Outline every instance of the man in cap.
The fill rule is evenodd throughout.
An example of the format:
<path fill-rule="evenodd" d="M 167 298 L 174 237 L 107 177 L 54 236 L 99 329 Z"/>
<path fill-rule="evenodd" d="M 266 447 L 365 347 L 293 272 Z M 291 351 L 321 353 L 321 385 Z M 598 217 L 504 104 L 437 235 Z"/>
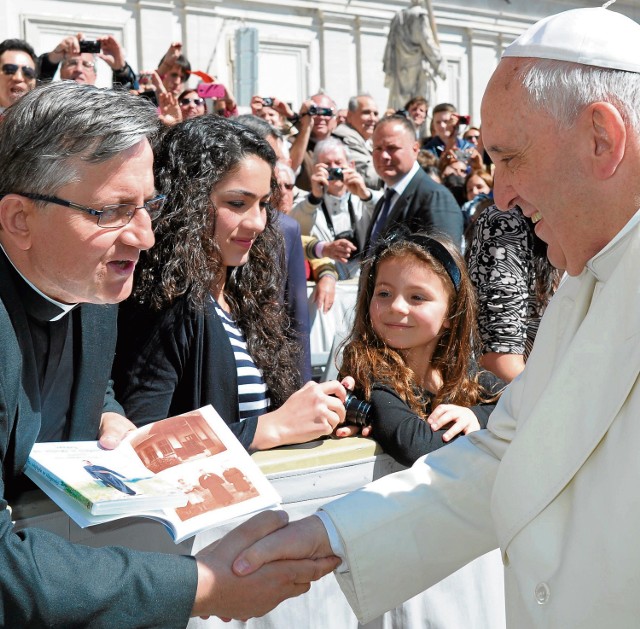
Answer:
<path fill-rule="evenodd" d="M 307 591 L 310 580 L 336 565 L 311 564 L 301 571 L 285 563 L 250 584 L 233 575 L 230 563 L 242 548 L 284 523 L 281 514 L 263 514 L 238 528 L 217 545 L 203 550 L 194 557 L 137 552 L 123 548 L 93 549 L 68 542 L 46 531 L 31 528 L 15 533 L 8 504 L 24 491 L 23 469 L 34 441 L 88 440 L 100 437 L 100 445 L 112 449 L 132 426 L 114 398 L 109 378 L 115 345 L 117 305 L 131 293 L 134 272 L 140 253 L 154 244 L 151 219 L 161 208 L 163 199 L 155 194 L 150 140 L 159 132 L 156 111 L 148 102 L 122 92 L 69 82 L 54 82 L 30 92 L 6 111 L 0 136 L 0 430 L 0 564 L 0 625 L 10 627 L 185 627 L 190 614 L 245 618 L 263 614 L 288 595 Z"/>
<path fill-rule="evenodd" d="M 495 200 L 501 209 L 517 206 L 535 223 L 536 233 L 548 243 L 549 259 L 569 274 L 545 313 L 527 368 L 505 391 L 487 427 L 417 461 L 413 468 L 388 477 L 324 507 L 320 515 L 301 520 L 262 541 L 239 557 L 234 568 L 245 575 L 264 561 L 280 556 L 320 556 L 335 552 L 344 557 L 338 580 L 362 623 L 366 622 L 424 589 L 490 549 L 500 546 L 505 570 L 508 627 L 600 628 L 637 626 L 640 615 L 640 547 L 636 542 L 640 519 L 640 502 L 636 499 L 640 477 L 640 383 L 640 293 L 637 276 L 640 265 L 640 62 L 640 26 L 627 18 L 604 8 L 571 10 L 540 21 L 507 48 L 487 88 L 482 107 L 483 135 L 496 168 Z"/>

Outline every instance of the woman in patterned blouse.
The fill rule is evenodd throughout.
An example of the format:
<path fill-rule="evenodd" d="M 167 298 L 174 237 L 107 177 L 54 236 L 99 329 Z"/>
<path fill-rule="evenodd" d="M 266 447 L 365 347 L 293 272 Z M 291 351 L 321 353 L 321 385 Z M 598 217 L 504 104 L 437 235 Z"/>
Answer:
<path fill-rule="evenodd" d="M 468 270 L 478 296 L 478 324 L 482 349 L 481 365 L 508 383 L 523 370 L 537 332 L 540 321 L 548 302 L 558 285 L 561 272 L 553 268 L 546 257 L 546 245 L 536 236 L 531 223 L 517 207 L 505 212 L 498 210 L 495 204 L 482 212 L 476 221 L 472 242 L 467 254 Z"/>

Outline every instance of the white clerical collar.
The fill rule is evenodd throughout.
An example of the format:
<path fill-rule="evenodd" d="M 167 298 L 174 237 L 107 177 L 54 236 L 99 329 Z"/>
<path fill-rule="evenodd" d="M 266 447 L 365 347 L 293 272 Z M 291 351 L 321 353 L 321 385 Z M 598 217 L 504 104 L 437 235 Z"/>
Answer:
<path fill-rule="evenodd" d="M 606 281 L 611 275 L 618 263 L 622 252 L 624 249 L 623 243 L 627 241 L 630 234 L 640 223 L 640 208 L 626 224 L 607 245 L 588 261 L 586 265 L 587 269 L 595 276 L 598 281 Z"/>
<path fill-rule="evenodd" d="M 390 186 L 386 186 L 386 188 L 392 188 L 396 193 L 396 199 L 402 194 L 416 173 L 420 168 L 420 166 L 417 161 L 415 161 L 410 171 L 401 179 L 396 183 Z"/>
<path fill-rule="evenodd" d="M 50 297 L 45 294 L 27 278 L 20 271 L 13 262 L 2 245 L 0 243 L 0 247 L 8 260 L 16 271 L 25 282 L 28 285 L 40 296 L 56 306 L 62 311 L 49 321 L 57 321 L 61 319 L 77 306 L 79 304 L 66 304 L 58 301 Z"/>

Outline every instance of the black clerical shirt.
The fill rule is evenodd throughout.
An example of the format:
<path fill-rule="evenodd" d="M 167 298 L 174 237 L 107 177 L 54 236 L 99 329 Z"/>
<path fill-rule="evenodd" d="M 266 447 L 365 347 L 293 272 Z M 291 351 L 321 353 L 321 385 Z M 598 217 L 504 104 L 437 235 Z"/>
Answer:
<path fill-rule="evenodd" d="M 72 309 L 59 304 L 46 297 L 27 282 L 15 268 L 0 247 L 1 262 L 6 264 L 12 274 L 26 314 L 33 344 L 35 364 L 37 368 L 41 402 L 41 426 L 37 441 L 60 441 L 66 437 L 66 426 L 69 415 L 74 373 L 74 332 L 73 317 L 69 315 Z"/>

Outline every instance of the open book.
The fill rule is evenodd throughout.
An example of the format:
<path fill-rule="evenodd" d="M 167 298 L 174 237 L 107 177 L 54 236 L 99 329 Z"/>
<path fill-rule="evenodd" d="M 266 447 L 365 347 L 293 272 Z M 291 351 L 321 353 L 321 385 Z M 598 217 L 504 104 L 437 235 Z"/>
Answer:
<path fill-rule="evenodd" d="M 168 528 L 176 544 L 201 531 L 279 504 L 280 497 L 213 407 L 207 406 L 198 410 L 150 424 L 131 432 L 115 450 L 102 450 L 96 442 L 35 443 L 24 473 L 82 528 L 130 516 L 147 517 L 161 521 Z"/>

